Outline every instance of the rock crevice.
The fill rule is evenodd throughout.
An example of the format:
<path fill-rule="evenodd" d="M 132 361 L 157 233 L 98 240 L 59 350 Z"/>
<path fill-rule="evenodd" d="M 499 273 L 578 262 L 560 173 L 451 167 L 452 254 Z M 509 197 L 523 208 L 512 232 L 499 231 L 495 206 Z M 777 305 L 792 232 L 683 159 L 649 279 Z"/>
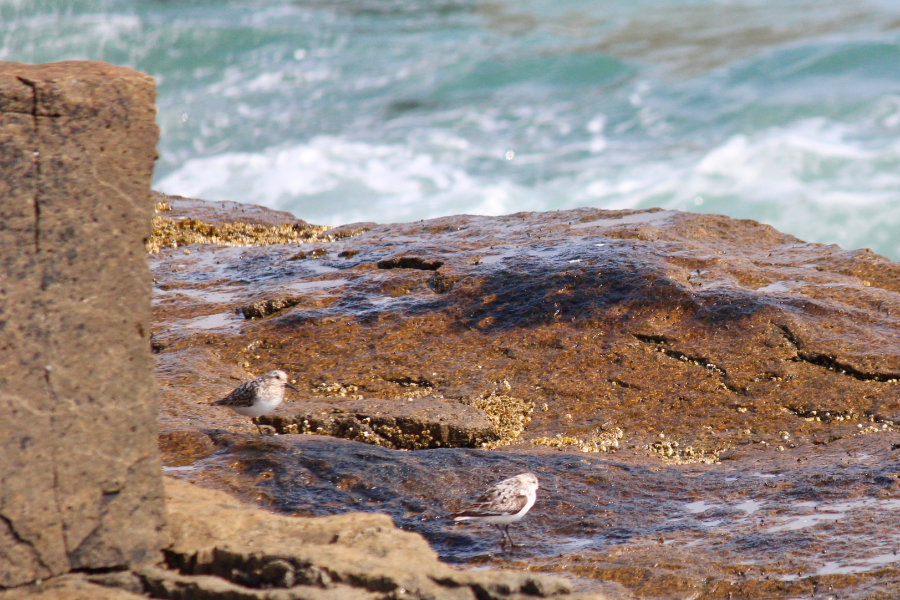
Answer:
<path fill-rule="evenodd" d="M 888 373 L 870 372 L 863 371 L 849 364 L 840 361 L 834 357 L 821 353 L 806 351 L 802 349 L 802 344 L 787 325 L 775 324 L 783 333 L 785 338 L 796 350 L 795 361 L 801 361 L 862 381 L 888 382 L 895 383 L 900 379 L 900 371 Z"/>
<path fill-rule="evenodd" d="M 39 183 L 41 179 L 41 173 L 40 152 L 38 147 L 34 147 L 32 154 L 34 158 L 34 189 L 33 194 L 34 216 L 34 250 L 36 254 L 40 252 L 40 222 L 41 210 L 39 194 Z M 38 100 L 37 86 L 36 83 L 26 78 L 20 76 L 16 78 L 32 90 L 32 107 L 30 113 L 32 117 L 34 130 L 36 139 L 39 139 Z"/>

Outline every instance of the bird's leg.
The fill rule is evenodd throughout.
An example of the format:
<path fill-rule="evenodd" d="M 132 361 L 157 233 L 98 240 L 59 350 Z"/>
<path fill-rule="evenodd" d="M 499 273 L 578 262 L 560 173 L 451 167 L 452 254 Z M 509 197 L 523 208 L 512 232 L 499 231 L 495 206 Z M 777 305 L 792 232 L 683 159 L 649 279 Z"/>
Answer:
<path fill-rule="evenodd" d="M 506 545 L 506 537 L 500 524 L 496 524 L 496 526 L 501 533 L 501 549 L 504 549 Z"/>
<path fill-rule="evenodd" d="M 517 547 L 516 546 L 512 539 L 510 534 L 509 533 L 509 524 L 507 524 L 504 529 L 507 538 L 509 542 L 511 548 Z"/>
<path fill-rule="evenodd" d="M 252 423 L 257 427 L 258 431 L 259 434 L 262 435 L 262 431 L 258 421 L 255 417 L 253 418 L 252 419 Z"/>

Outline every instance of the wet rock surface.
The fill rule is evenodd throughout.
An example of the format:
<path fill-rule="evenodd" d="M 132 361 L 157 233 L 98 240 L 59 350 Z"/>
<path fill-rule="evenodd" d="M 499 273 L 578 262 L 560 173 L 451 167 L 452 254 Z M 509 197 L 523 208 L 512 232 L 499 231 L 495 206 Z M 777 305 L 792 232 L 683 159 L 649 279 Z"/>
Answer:
<path fill-rule="evenodd" d="M 370 599 L 414 598 L 505 599 L 569 596 L 573 586 L 565 579 L 513 572 L 462 572 L 441 563 L 422 537 L 397 529 L 386 514 L 346 513 L 319 519 L 299 519 L 276 515 L 250 507 L 224 494 L 170 479 L 167 496 L 174 541 L 166 552 L 168 569 L 149 568 L 137 572 L 154 597 L 167 598 L 194 597 L 205 590 L 263 598 L 271 597 L 266 591 L 279 590 L 279 598 L 363 598 Z"/>
<path fill-rule="evenodd" d="M 283 225 L 292 225 L 305 222 L 290 213 L 266 208 L 261 206 L 230 201 L 222 201 L 214 202 L 194 199 L 181 196 L 166 194 L 154 191 L 152 195 L 157 208 L 157 214 L 166 218 L 177 221 L 188 219 L 193 219 L 211 225 L 219 226 L 235 222 L 271 227 Z"/>
<path fill-rule="evenodd" d="M 672 212 L 580 210 L 495 217 L 451 217 L 415 223 L 347 228 L 346 236 L 304 244 L 300 260 L 297 245 L 234 248 L 199 245 L 162 251 L 151 259 L 156 280 L 154 346 L 163 397 L 161 425 L 172 472 L 291 514 L 334 514 L 350 509 L 387 512 L 402 527 L 424 534 L 444 560 L 564 572 L 582 589 L 595 589 L 624 598 L 783 598 L 838 592 L 841 598 L 888 598 L 899 582 L 895 513 L 900 497 L 896 423 L 900 416 L 900 266 L 872 253 L 808 244 L 754 222 Z M 247 378 L 274 368 L 286 369 L 300 390 L 282 410 L 299 415 L 307 411 L 304 398 L 328 397 L 335 407 L 371 398 L 406 407 L 428 396 L 471 407 L 517 403 L 516 416 L 484 412 L 495 428 L 517 422 L 501 450 L 446 448 L 406 452 L 320 435 L 258 436 L 248 420 L 207 405 Z M 529 545 L 512 555 L 500 553 L 493 528 L 447 525 L 442 518 L 483 485 L 528 468 L 541 478 L 538 504 L 515 530 Z M 255 319 L 245 319 L 240 307 L 286 296 L 300 301 Z M 188 430 L 183 456 L 177 436 Z"/>
<path fill-rule="evenodd" d="M 900 507 L 900 456 L 884 461 L 898 435 L 850 437 L 827 445 L 804 444 L 786 452 L 770 449 L 710 465 L 661 465 L 624 453 L 615 456 L 527 449 L 502 452 L 468 449 L 440 449 L 405 452 L 321 436 L 297 435 L 267 436 L 213 433 L 218 452 L 195 463 L 184 475 L 201 480 L 231 483 L 233 490 L 277 511 L 304 516 L 339 514 L 348 511 L 386 511 L 400 528 L 423 534 L 440 557 L 461 564 L 496 565 L 577 574 L 580 589 L 601 589 L 614 597 L 727 598 L 828 597 L 891 598 L 900 583 L 900 535 L 896 530 L 896 512 Z M 447 517 L 491 481 L 528 470 L 535 472 L 541 481 L 539 500 L 526 519 L 510 528 L 519 548 L 509 552 L 501 551 L 498 532 L 493 527 L 454 523 Z"/>
<path fill-rule="evenodd" d="M 3 600 L 99 599 L 122 600 L 151 597 L 165 599 L 230 598 L 273 600 L 361 599 L 382 600 L 429 598 L 436 600 L 523 600 L 527 598 L 570 598 L 574 600 L 605 600 L 601 594 L 572 594 L 572 582 L 560 577 L 511 571 L 462 571 L 442 563 L 422 537 L 396 528 L 388 515 L 350 512 L 316 519 L 281 516 L 242 503 L 227 494 L 167 478 L 166 495 L 171 541 L 165 552 L 165 563 L 132 565 L 131 570 L 74 574 L 0 594 Z"/>

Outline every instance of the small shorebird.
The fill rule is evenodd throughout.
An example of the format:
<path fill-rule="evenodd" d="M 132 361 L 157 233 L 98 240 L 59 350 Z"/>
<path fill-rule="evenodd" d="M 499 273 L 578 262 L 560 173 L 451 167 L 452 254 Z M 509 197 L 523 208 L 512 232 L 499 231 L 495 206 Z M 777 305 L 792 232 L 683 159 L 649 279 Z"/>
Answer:
<path fill-rule="evenodd" d="M 468 507 L 463 510 L 452 515 L 455 522 L 468 520 L 496 525 L 502 533 L 501 547 L 505 547 L 507 539 L 511 547 L 516 547 L 508 531 L 510 524 L 523 518 L 536 501 L 536 492 L 539 486 L 537 477 L 533 473 L 527 472 L 498 482 L 488 489 L 481 495 Z"/>
<path fill-rule="evenodd" d="M 229 407 L 237 413 L 254 419 L 271 412 L 283 402 L 285 386 L 300 391 L 288 381 L 288 376 L 283 370 L 274 370 L 250 381 L 244 382 L 223 398 L 213 403 L 213 405 Z M 257 422 L 253 421 L 261 435 L 261 428 Z"/>

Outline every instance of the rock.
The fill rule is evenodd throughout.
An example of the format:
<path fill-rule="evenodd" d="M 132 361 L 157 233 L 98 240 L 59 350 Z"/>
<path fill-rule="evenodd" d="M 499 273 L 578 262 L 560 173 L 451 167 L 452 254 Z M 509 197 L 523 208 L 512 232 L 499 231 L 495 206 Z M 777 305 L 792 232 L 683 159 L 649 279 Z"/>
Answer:
<path fill-rule="evenodd" d="M 458 402 L 429 398 L 385 400 L 381 399 L 329 399 L 318 398 L 298 400 L 299 407 L 282 405 L 274 414 L 257 418 L 260 424 L 273 426 L 278 433 L 312 433 L 356 440 L 391 448 L 412 450 L 442 447 L 479 447 L 499 438 L 491 423 L 482 411 Z"/>
<path fill-rule="evenodd" d="M 149 252 L 156 252 L 165 247 L 175 248 L 198 243 L 237 246 L 252 245 L 262 238 L 267 243 L 303 243 L 317 240 L 329 227 L 311 225 L 286 213 L 271 211 L 258 206 L 243 205 L 233 202 L 204 203 L 178 196 L 170 196 L 154 193 L 156 213 L 152 220 L 153 225 L 152 232 L 146 243 Z M 195 217 L 187 217 L 189 213 L 201 216 L 204 220 Z M 232 215 L 230 221 L 225 215 Z"/>
<path fill-rule="evenodd" d="M 320 518 L 296 518 L 272 514 L 241 503 L 226 494 L 167 478 L 166 485 L 173 544 L 166 552 L 167 568 L 146 567 L 135 570 L 152 596 L 158 598 L 215 597 L 269 598 L 267 590 L 277 590 L 283 600 L 307 598 L 357 598 L 369 600 L 395 598 L 472 599 L 550 598 L 570 595 L 572 585 L 560 578 L 513 572 L 459 571 L 440 562 L 423 537 L 397 529 L 385 514 L 352 513 Z"/>
<path fill-rule="evenodd" d="M 429 260 L 416 256 L 398 256 L 378 261 L 377 265 L 379 269 L 393 269 L 397 268 L 436 271 L 443 265 L 443 262 L 438 260 Z"/>
<path fill-rule="evenodd" d="M 742 456 L 724 457 L 721 464 L 669 464 L 638 455 L 561 452 L 540 447 L 504 452 L 455 448 L 403 451 L 318 435 L 211 434 L 219 451 L 181 475 L 228 487 L 233 493 L 283 513 L 301 515 L 333 515 L 362 510 L 389 514 L 398 528 L 423 534 L 441 558 L 455 563 L 569 574 L 592 580 L 576 579 L 577 589 L 604 592 L 615 598 L 686 598 L 694 590 L 708 590 L 709 597 L 780 598 L 813 597 L 823 552 L 837 565 L 876 564 L 871 570 L 829 575 L 828 584 L 840 598 L 889 598 L 900 582 L 900 571 L 893 560 L 893 537 L 884 533 L 893 526 L 900 487 L 900 468 L 890 453 L 891 441 L 900 440 L 898 431 L 840 439 L 828 444 L 804 444 L 782 452 L 772 448 L 741 447 Z M 498 531 L 491 526 L 453 523 L 448 517 L 494 481 L 525 471 L 536 472 L 541 484 L 536 505 L 510 532 L 521 547 L 508 555 L 500 551 Z M 502 584 L 502 576 L 482 585 Z"/>
<path fill-rule="evenodd" d="M 6 416 L 0 423 L 0 596 L 1 600 L 69 598 L 220 598 L 511 599 L 570 596 L 572 583 L 556 577 L 519 572 L 464 572 L 443 564 L 422 536 L 397 529 L 387 514 L 351 513 L 316 519 L 279 516 L 244 505 L 227 495 L 168 480 L 168 532 L 157 442 L 169 465 L 210 461 L 229 443 L 226 434 L 171 428 L 157 438 L 156 390 L 152 374 L 148 275 L 145 250 L 153 208 L 148 185 L 155 155 L 154 90 L 151 78 L 96 62 L 36 66 L 0 64 L 0 128 L 3 132 L 0 183 L 0 247 L 4 247 L 0 296 L 0 327 L 3 331 L 0 365 L 0 406 Z M 372 431 L 393 445 L 474 445 L 493 436 L 493 426 L 480 410 L 456 402 L 423 399 L 416 415 L 382 400 L 356 402 L 353 418 L 372 424 Z M 364 223 L 318 238 L 326 230 L 300 223 L 231 228 L 238 238 L 224 240 L 222 229 L 191 219 L 185 230 L 171 224 L 174 232 L 217 243 L 244 243 L 245 239 L 333 242 L 367 231 Z M 213 348 L 176 350 L 165 339 L 152 343 L 170 385 L 177 377 L 194 386 L 198 378 L 221 383 L 230 367 Z M 197 393 L 180 395 L 183 407 L 208 391 L 204 386 Z M 304 257 L 324 259 L 329 250 L 314 250 Z M 266 303 L 265 309 L 287 311 L 291 306 Z M 189 416 L 207 418 L 204 408 Z M 207 377 L 211 365 L 221 377 Z M 408 385 L 420 380 L 400 377 Z"/>
<path fill-rule="evenodd" d="M 147 596 L 117 587 L 112 587 L 91 582 L 86 575 L 78 573 L 74 573 L 53 578 L 43 582 L 6 591 L 0 591 L 0 599 L 5 600 L 143 600 Z"/>
<path fill-rule="evenodd" d="M 172 546 L 166 550 L 166 565 L 140 564 L 130 572 L 66 575 L 38 584 L 0 593 L 1 600 L 51 600 L 57 598 L 119 600 L 142 598 L 217 598 L 346 599 L 384 600 L 396 598 L 447 600 L 550 598 L 564 596 L 573 600 L 602 599 L 602 595 L 571 595 L 572 585 L 561 578 L 502 571 L 461 572 L 439 562 L 422 537 L 398 530 L 385 514 L 352 513 L 316 519 L 279 516 L 243 504 L 227 495 L 167 478 L 169 517 L 172 528 Z"/>
<path fill-rule="evenodd" d="M 295 306 L 301 302 L 303 298 L 296 296 L 287 296 L 285 297 L 264 299 L 244 306 L 239 309 L 245 319 L 252 319 L 263 318 L 280 311 Z"/>
<path fill-rule="evenodd" d="M 163 502 L 156 442 L 156 390 L 150 352 L 150 279 L 143 242 L 149 234 L 153 205 L 148 193 L 157 140 L 152 77 L 100 63 L 73 62 L 34 66 L 0 62 L 0 385 L 0 550 L 0 587 L 16 586 L 76 569 L 100 569 L 121 566 L 155 555 L 163 543 Z"/>
<path fill-rule="evenodd" d="M 493 217 L 449 217 L 414 223 L 369 226 L 308 245 L 300 261 L 296 245 L 234 249 L 198 247 L 190 257 L 167 250 L 151 259 L 162 290 L 155 308 L 165 427 L 198 429 L 209 435 L 216 449 L 177 473 L 284 512 L 318 516 L 356 510 L 387 512 L 402 529 L 420 532 L 446 561 L 567 573 L 581 589 L 603 590 L 616 597 L 811 597 L 827 588 L 846 598 L 890 597 L 900 581 L 889 531 L 896 506 L 900 368 L 900 265 L 870 252 L 810 244 L 751 221 L 667 211 L 578 210 Z M 286 369 L 306 396 L 331 396 L 335 405 L 362 397 L 394 403 L 441 397 L 507 416 L 510 444 L 504 451 L 445 447 L 408 452 L 316 435 L 258 436 L 250 423 L 204 408 L 236 382 L 275 368 Z M 445 516 L 486 484 L 525 470 L 536 472 L 542 484 L 537 504 L 512 534 L 530 544 L 511 558 L 499 555 L 491 527 L 448 525 Z M 234 309 L 289 296 L 301 301 L 258 320 L 242 320 Z M 276 580 L 291 573 L 280 562 L 258 572 Z M 820 574 L 823 552 L 841 573 Z M 181 376 L 186 361 L 197 376 Z"/>
<path fill-rule="evenodd" d="M 231 298 L 218 306 L 198 300 L 194 311 L 233 311 L 237 307 L 290 297 L 298 303 L 235 329 L 214 326 L 188 333 L 181 324 L 194 317 L 177 313 L 187 303 L 174 297 L 157 305 L 158 335 L 172 352 L 213 343 L 222 361 L 260 373 L 273 368 L 285 368 L 310 395 L 319 395 L 323 385 L 357 390 L 356 395 L 386 398 L 406 396 L 405 380 L 429 380 L 432 395 L 462 399 L 500 392 L 537 406 L 521 439 L 549 439 L 559 435 L 587 441 L 597 426 L 621 427 L 620 448 L 654 452 L 670 460 L 716 460 L 717 453 L 748 442 L 747 429 L 755 440 L 778 445 L 785 430 L 795 439 L 817 440 L 836 435 L 854 435 L 861 425 L 900 423 L 897 389 L 900 378 L 900 265 L 868 252 L 806 243 L 755 222 L 667 211 L 578 210 L 493 217 L 448 217 L 415 223 L 374 226 L 350 238 L 314 244 L 326 253 L 315 260 L 291 261 L 295 248 L 276 246 L 217 252 L 211 273 L 208 257 L 167 255 L 155 260 L 157 278 L 167 289 L 192 288 L 200 276 L 210 298 L 227 293 Z M 661 432 L 672 446 L 657 443 Z"/>
<path fill-rule="evenodd" d="M 180 431 L 164 432 L 159 435 L 158 444 L 162 459 L 167 464 L 171 466 L 182 466 L 189 465 L 199 459 L 209 455 L 216 449 L 209 436 L 199 431 L 181 430 Z"/>
<path fill-rule="evenodd" d="M 223 201 L 211 202 L 162 193 L 154 191 L 152 195 L 159 216 L 174 220 L 195 219 L 211 225 L 220 226 L 238 221 L 242 223 L 272 227 L 283 225 L 309 225 L 304 221 L 285 211 L 278 211 L 261 206 L 230 201 Z"/>
<path fill-rule="evenodd" d="M 408 599 L 457 600 L 524 600 L 528 598 L 569 598 L 573 600 L 602 600 L 608 596 L 597 594 L 573 594 L 571 582 L 557 577 L 510 571 L 462 571 L 441 563 L 422 536 L 397 529 L 387 515 L 370 513 L 347 513 L 330 517 L 300 518 L 278 515 L 249 506 L 226 494 L 166 477 L 168 517 L 172 532 L 171 545 L 165 550 L 165 564 L 134 564 L 131 571 L 65 575 L 42 583 L 0 593 L 0 600 L 43 600 L 68 599 L 130 600 L 147 597 L 169 599 L 193 598 L 309 600 L 345 599 L 376 600 Z"/>

